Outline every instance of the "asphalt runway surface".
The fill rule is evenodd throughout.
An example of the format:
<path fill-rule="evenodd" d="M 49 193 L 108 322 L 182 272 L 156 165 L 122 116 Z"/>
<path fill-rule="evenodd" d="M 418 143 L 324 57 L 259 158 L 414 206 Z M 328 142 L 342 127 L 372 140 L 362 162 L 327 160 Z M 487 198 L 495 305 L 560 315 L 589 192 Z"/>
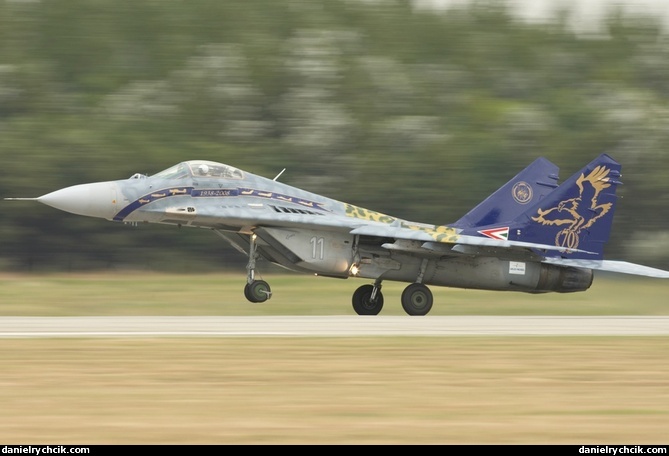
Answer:
<path fill-rule="evenodd" d="M 0 338 L 110 337 L 169 337 L 194 336 L 217 337 L 335 337 L 404 336 L 664 336 L 669 335 L 669 316 L 604 316 L 600 317 L 564 316 L 427 316 L 421 317 L 399 316 L 182 316 L 78 316 L 74 317 L 0 317 Z"/>

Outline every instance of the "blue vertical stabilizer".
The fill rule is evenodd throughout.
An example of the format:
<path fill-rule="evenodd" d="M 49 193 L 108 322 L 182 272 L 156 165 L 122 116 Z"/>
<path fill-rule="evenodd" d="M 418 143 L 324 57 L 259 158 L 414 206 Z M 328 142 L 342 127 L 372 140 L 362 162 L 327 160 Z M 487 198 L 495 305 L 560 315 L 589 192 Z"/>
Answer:
<path fill-rule="evenodd" d="M 508 182 L 479 204 L 451 226 L 464 229 L 503 223 L 514 219 L 534 203 L 540 201 L 557 187 L 559 168 L 548 160 L 542 157 L 537 159 Z"/>
<path fill-rule="evenodd" d="M 604 244 L 609 240 L 616 200 L 616 188 L 620 184 L 621 168 L 620 164 L 607 155 L 602 154 L 540 200 L 529 205 L 524 212 L 509 222 L 494 223 L 489 225 L 472 227 L 462 234 L 483 235 L 492 238 L 564 247 L 565 251 L 547 251 L 541 253 L 547 257 L 555 257 L 597 260 L 603 258 Z M 507 203 L 501 200 L 500 205 Z M 572 249 L 581 250 L 575 253 Z"/>

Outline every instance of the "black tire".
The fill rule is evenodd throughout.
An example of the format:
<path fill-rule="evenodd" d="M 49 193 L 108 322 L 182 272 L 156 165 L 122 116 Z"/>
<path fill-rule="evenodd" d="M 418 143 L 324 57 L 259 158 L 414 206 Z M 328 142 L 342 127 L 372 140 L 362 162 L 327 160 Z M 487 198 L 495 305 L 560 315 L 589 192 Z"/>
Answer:
<path fill-rule="evenodd" d="M 405 288 L 401 297 L 402 307 L 408 315 L 415 316 L 423 316 L 429 313 L 433 304 L 433 295 L 427 286 L 419 283 L 413 283 Z"/>
<path fill-rule="evenodd" d="M 355 291 L 352 298 L 352 302 L 354 310 L 358 315 L 378 315 L 383 307 L 384 299 L 381 290 L 377 292 L 375 301 L 372 302 L 370 299 L 374 288 L 373 285 L 368 284 L 360 287 Z"/>
<path fill-rule="evenodd" d="M 255 303 L 259 303 L 267 301 L 271 296 L 271 291 L 270 287 L 268 283 L 262 280 L 252 281 L 250 284 L 247 283 L 244 289 L 244 294 L 247 299 L 251 302 Z"/>
<path fill-rule="evenodd" d="M 247 300 L 251 302 L 255 302 L 252 297 L 249 293 L 250 284 L 247 283 L 244 288 L 244 295 Z"/>

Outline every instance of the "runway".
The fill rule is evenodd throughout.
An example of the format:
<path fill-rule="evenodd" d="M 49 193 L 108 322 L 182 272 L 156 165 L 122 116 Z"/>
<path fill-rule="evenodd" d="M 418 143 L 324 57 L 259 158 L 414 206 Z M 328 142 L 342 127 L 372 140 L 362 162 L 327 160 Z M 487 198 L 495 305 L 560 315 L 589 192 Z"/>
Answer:
<path fill-rule="evenodd" d="M 144 316 L 80 316 L 74 317 L 0 317 L 0 338 L 115 337 L 339 337 L 418 336 L 442 337 L 455 336 L 669 336 L 669 316 L 605 316 L 601 317 L 561 316 L 429 316 L 421 317 L 399 316 L 163 316 Z"/>

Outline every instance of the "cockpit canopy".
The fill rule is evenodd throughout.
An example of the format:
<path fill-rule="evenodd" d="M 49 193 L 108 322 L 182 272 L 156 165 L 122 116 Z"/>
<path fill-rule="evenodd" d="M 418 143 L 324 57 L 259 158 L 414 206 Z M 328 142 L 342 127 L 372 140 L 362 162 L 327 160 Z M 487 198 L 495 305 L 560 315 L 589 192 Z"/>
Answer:
<path fill-rule="evenodd" d="M 180 163 L 151 176 L 152 178 L 171 179 L 179 179 L 191 176 L 197 178 L 215 178 L 238 179 L 243 179 L 244 175 L 242 171 L 236 168 L 216 162 L 200 160 L 193 160 Z"/>

